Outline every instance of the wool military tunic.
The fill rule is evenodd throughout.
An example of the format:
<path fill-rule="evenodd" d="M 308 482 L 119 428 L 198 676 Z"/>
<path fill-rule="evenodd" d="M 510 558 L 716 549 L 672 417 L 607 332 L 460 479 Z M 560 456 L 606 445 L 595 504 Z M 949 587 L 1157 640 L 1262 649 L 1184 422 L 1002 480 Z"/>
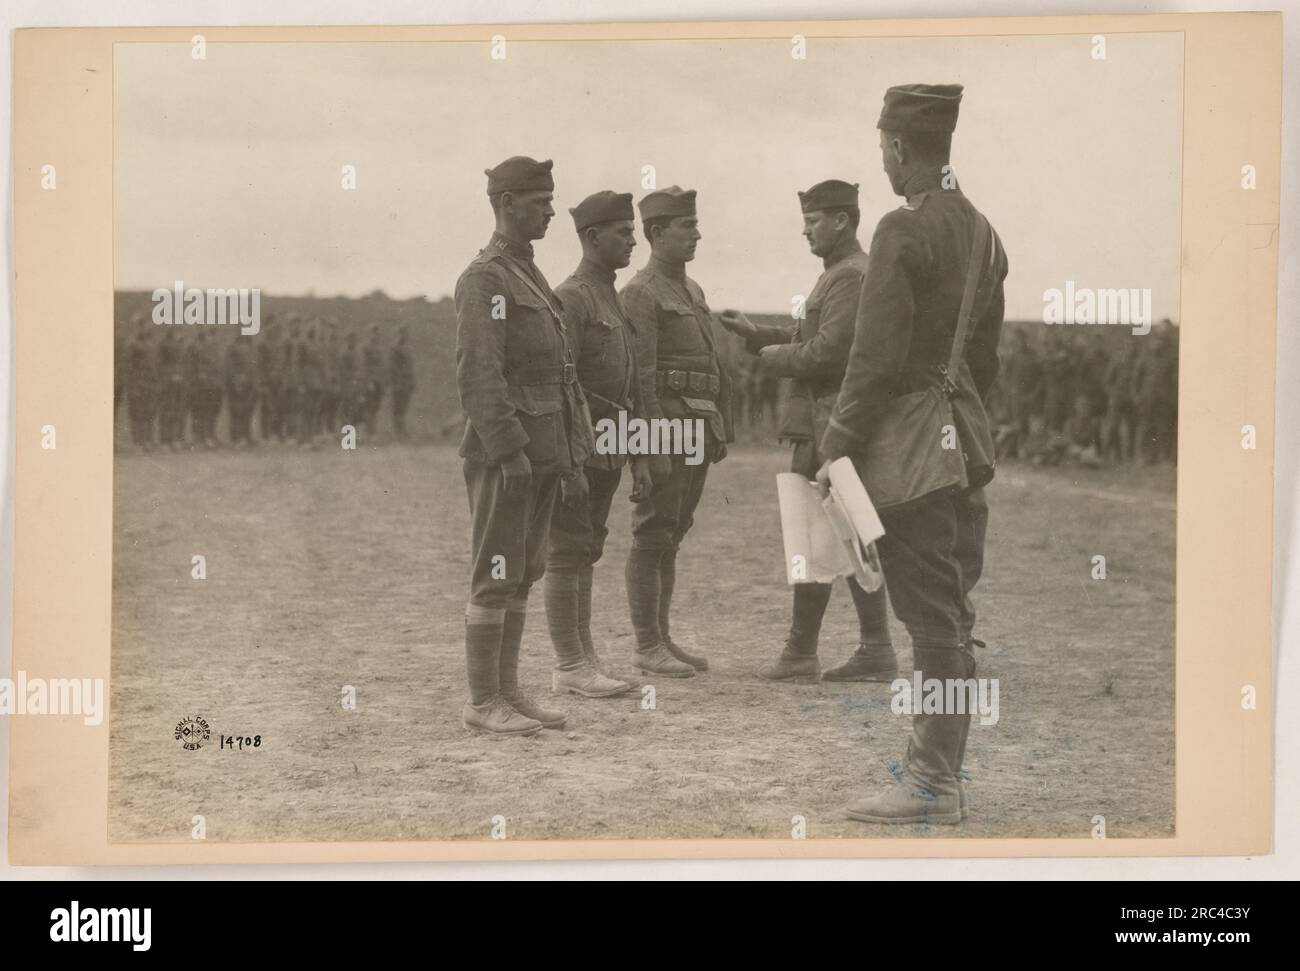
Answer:
<path fill-rule="evenodd" d="M 584 259 L 574 273 L 556 288 L 555 292 L 561 301 L 579 381 L 587 400 L 593 425 L 604 419 L 616 420 L 620 411 L 627 411 L 629 418 L 644 418 L 645 414 L 635 348 L 636 332 L 614 288 L 615 273 Z M 601 455 L 593 450 L 586 463 L 587 468 L 610 470 L 622 468 L 629 457 L 620 453 Z"/>
<path fill-rule="evenodd" d="M 988 421 L 982 403 L 999 371 L 997 350 L 1004 308 L 1002 283 L 1007 273 L 1007 259 L 1000 240 L 958 188 L 942 189 L 936 171 L 916 174 L 903 188 L 908 203 L 883 217 L 872 239 L 851 352 L 842 386 L 822 440 L 821 455 L 829 460 L 861 451 L 872 435 L 884 406 L 893 397 L 943 383 L 939 367 L 947 362 L 956 329 L 976 227 L 991 234 L 979 279 L 963 361 L 953 380 L 958 389 L 952 400 L 957 435 L 965 454 L 972 486 L 992 478 L 992 457 L 970 452 L 979 438 L 989 438 Z"/>
<path fill-rule="evenodd" d="M 620 295 L 637 331 L 637 353 L 641 376 L 641 389 L 648 418 L 703 418 L 713 441 L 732 442 L 731 385 L 717 352 L 711 312 L 700 287 L 679 268 L 673 267 L 652 256 L 647 265 L 626 286 Z"/>
<path fill-rule="evenodd" d="M 842 381 L 852 343 L 860 296 L 868 260 L 857 239 L 848 239 L 823 260 L 824 269 L 806 300 L 804 318 L 789 328 L 758 326 L 756 334 L 746 342 L 752 354 L 766 346 L 779 345 L 763 357 L 763 365 L 771 374 L 794 379 L 779 433 L 779 438 L 798 442 L 819 441 Z"/>
<path fill-rule="evenodd" d="M 462 274 L 455 287 L 457 318 L 457 380 L 463 409 L 468 419 L 459 454 L 466 459 L 498 464 L 522 448 L 536 472 L 569 471 L 582 468 L 593 448 L 590 419 L 564 328 L 560 305 L 533 259 L 533 248 L 497 233 Z"/>

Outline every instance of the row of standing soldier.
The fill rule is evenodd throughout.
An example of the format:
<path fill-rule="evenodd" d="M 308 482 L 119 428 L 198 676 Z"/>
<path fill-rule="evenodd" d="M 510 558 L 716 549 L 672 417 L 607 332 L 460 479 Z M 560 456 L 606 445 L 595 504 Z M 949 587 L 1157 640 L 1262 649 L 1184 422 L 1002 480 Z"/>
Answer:
<path fill-rule="evenodd" d="M 465 645 L 469 699 L 461 713 L 466 729 L 494 736 L 525 736 L 565 726 L 566 714 L 540 704 L 519 684 L 518 661 L 531 587 L 543 577 L 546 618 L 556 657 L 551 692 L 590 698 L 617 697 L 635 685 L 612 675 L 596 651 L 591 629 L 594 568 L 603 553 L 608 512 L 625 464 L 632 469 L 632 545 L 623 575 L 634 636 L 633 667 L 656 677 L 689 678 L 708 670 L 708 660 L 675 641 L 670 624 L 678 551 L 692 524 L 712 464 L 723 460 L 733 436 L 732 392 L 703 290 L 685 271 L 701 238 L 694 192 L 672 186 L 641 198 L 638 215 L 652 255 L 621 293 L 614 290 L 616 273 L 629 264 L 637 232 L 630 194 L 599 191 L 570 210 L 584 253 L 577 270 L 553 291 L 536 265 L 532 243 L 544 237 L 554 212 L 552 164 L 517 155 L 486 171 L 496 232 L 456 283 L 457 383 L 467 422 L 460 451 L 472 518 L 470 595 L 466 610 Z M 761 328 L 733 310 L 716 318 L 777 372 L 797 381 L 782 436 L 793 443 L 792 470 L 823 482 L 831 459 L 860 455 L 891 395 L 950 384 L 964 455 L 978 437 L 991 438 L 982 404 L 997 374 L 1007 257 L 989 224 L 944 175 L 961 95 L 960 85 L 909 85 L 888 89 L 879 125 L 883 168 L 905 205 L 880 221 L 867 258 L 857 240 L 857 185 L 831 179 L 799 194 L 806 238 L 824 270 L 795 329 Z M 988 514 L 981 487 L 992 477 L 992 456 L 966 472 L 970 487 L 880 514 L 887 532 L 877 544 L 887 587 L 870 594 L 848 580 L 861 627 L 859 648 L 845 664 L 821 674 L 816 642 L 831 586 L 796 584 L 790 635 L 779 657 L 758 672 L 765 680 L 891 681 L 898 667 L 885 616 L 888 601 L 911 635 L 917 675 L 964 682 L 975 675 L 972 590 L 981 573 Z M 848 808 L 850 818 L 873 823 L 957 823 L 967 815 L 963 768 L 970 713 L 918 711 L 897 784 Z M 596 454 L 592 422 L 621 412 L 633 419 L 698 418 L 705 429 L 704 462 L 692 466 L 684 456 Z M 977 283 L 973 328 L 958 374 L 941 377 L 969 264 Z M 974 256 L 980 232 L 988 238 L 984 259 Z"/>
<path fill-rule="evenodd" d="M 257 336 L 233 335 L 223 343 L 202 325 L 151 326 L 140 316 L 133 318 L 128 341 L 117 346 L 115 409 L 126 399 L 133 444 L 143 449 L 185 447 L 187 439 L 194 447 L 218 447 L 217 425 L 224 401 L 229 415 L 229 444 L 238 447 L 274 442 L 312 447 L 337 436 L 346 425 L 373 436 L 385 391 L 390 392 L 394 435 L 406 439 L 405 417 L 415 386 L 414 367 L 406 326 L 400 327 L 393 345 L 385 351 L 377 326 L 372 324 L 364 344 L 353 331 L 340 339 L 338 324 L 331 319 L 302 319 L 290 312 L 282 325 L 271 315 Z"/>
<path fill-rule="evenodd" d="M 1176 461 L 1178 331 L 1167 321 L 1159 323 L 1134 347 L 1128 334 L 1108 343 L 1097 339 L 1100 335 L 1073 332 L 1058 326 L 1044 329 L 1043 339 L 1035 344 L 1023 324 L 1011 332 L 1001 378 L 995 385 L 987 406 L 995 426 L 999 456 L 1016 457 L 1042 466 L 1068 462 L 1091 466 L 1126 463 L 1147 464 Z"/>

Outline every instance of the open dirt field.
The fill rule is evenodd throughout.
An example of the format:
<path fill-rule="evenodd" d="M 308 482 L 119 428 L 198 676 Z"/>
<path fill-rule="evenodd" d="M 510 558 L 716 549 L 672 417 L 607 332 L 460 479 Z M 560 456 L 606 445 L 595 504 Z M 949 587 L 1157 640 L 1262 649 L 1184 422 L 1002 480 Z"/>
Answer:
<path fill-rule="evenodd" d="M 889 783 L 886 763 L 902 756 L 910 720 L 891 713 L 888 685 L 768 685 L 751 673 L 783 643 L 790 615 L 773 478 L 789 460 L 779 447 L 743 447 L 716 468 L 679 561 L 674 635 L 710 657 L 712 670 L 689 681 L 658 680 L 652 711 L 634 694 L 604 702 L 567 697 L 568 727 L 529 739 L 485 740 L 464 732 L 463 611 L 467 588 L 468 512 L 459 460 L 450 446 L 304 450 L 290 449 L 119 455 L 116 463 L 109 838 L 115 841 L 188 841 L 193 814 L 205 815 L 209 841 L 489 838 L 492 816 L 506 816 L 510 838 L 727 837 L 790 838 L 792 816 L 805 816 L 808 837 L 1087 837 L 1095 814 L 1106 816 L 1108 837 L 1168 836 L 1174 831 L 1174 472 L 1040 470 L 1008 465 L 988 490 L 991 513 L 985 576 L 977 591 L 980 676 L 1000 679 L 1000 722 L 972 728 L 967 762 L 972 815 L 961 827 L 875 827 L 845 820 L 842 807 L 862 791 Z M 632 639 L 622 575 L 629 538 L 626 479 L 615 509 L 606 557 L 597 568 L 594 630 L 615 670 L 627 671 Z M 525 633 L 522 680 L 548 700 L 551 651 L 538 589 Z M 852 650 L 856 628 L 846 589 L 833 597 L 822 638 L 823 664 Z M 213 737 L 199 750 L 185 751 L 172 732 L 187 715 L 206 718 Z M 222 735 L 262 737 L 252 750 L 218 748 Z M 908 637 L 895 625 L 902 669 L 911 673 Z M 1108 579 L 1090 579 L 1092 555 L 1106 555 Z M 206 556 L 207 580 L 191 580 L 191 557 Z M 355 711 L 340 704 L 348 685 L 356 689 Z"/>

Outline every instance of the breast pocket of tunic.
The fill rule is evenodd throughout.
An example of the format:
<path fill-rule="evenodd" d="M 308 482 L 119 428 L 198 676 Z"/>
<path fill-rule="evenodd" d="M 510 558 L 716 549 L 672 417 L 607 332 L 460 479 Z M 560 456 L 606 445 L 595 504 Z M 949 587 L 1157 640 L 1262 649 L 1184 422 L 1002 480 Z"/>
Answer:
<path fill-rule="evenodd" d="M 708 348 L 701 333 L 701 325 L 692 306 L 679 302 L 666 302 L 661 306 L 660 329 L 657 342 L 659 353 L 686 354 L 697 353 Z"/>
<path fill-rule="evenodd" d="M 522 283 L 511 278 L 506 314 L 507 326 L 507 364 L 515 367 L 546 363 L 561 363 L 563 359 L 563 336 L 555 317 L 545 300 Z"/>
<path fill-rule="evenodd" d="M 621 326 L 603 319 L 598 319 L 586 325 L 583 337 L 582 356 L 584 363 L 588 363 L 593 367 L 603 367 L 617 361 L 616 351 L 622 341 Z"/>

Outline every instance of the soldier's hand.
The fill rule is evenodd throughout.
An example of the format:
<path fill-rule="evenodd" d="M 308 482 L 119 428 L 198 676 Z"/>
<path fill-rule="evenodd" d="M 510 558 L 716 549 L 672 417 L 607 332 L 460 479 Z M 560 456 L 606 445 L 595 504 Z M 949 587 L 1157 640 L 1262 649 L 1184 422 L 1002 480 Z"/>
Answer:
<path fill-rule="evenodd" d="M 530 484 L 532 475 L 531 462 L 523 451 L 519 450 L 503 461 L 501 467 L 506 496 L 519 497 L 526 494 Z"/>
<path fill-rule="evenodd" d="M 714 445 L 710 462 L 713 464 L 720 462 L 727 456 L 728 452 L 726 444 L 718 440 Z"/>
<path fill-rule="evenodd" d="M 816 480 L 823 496 L 826 496 L 829 492 L 830 484 L 829 469 L 831 461 L 827 459 L 822 465 L 816 474 Z"/>
<path fill-rule="evenodd" d="M 633 486 L 630 497 L 634 503 L 642 502 L 649 498 L 653 488 L 653 482 L 649 462 L 643 457 L 636 457 L 631 460 L 631 465 L 633 480 Z"/>
<path fill-rule="evenodd" d="M 654 455 L 649 458 L 649 468 L 653 485 L 658 486 L 665 484 L 671 477 L 673 471 L 671 457 L 667 455 Z"/>
<path fill-rule="evenodd" d="M 730 309 L 725 309 L 719 315 L 719 321 L 725 329 L 744 338 L 750 338 L 756 334 L 757 328 L 742 312 Z"/>
<path fill-rule="evenodd" d="M 581 508 L 588 500 L 590 493 L 590 487 L 584 472 L 580 470 L 577 472 L 566 476 L 561 479 L 561 502 L 567 507 L 573 509 Z"/>

